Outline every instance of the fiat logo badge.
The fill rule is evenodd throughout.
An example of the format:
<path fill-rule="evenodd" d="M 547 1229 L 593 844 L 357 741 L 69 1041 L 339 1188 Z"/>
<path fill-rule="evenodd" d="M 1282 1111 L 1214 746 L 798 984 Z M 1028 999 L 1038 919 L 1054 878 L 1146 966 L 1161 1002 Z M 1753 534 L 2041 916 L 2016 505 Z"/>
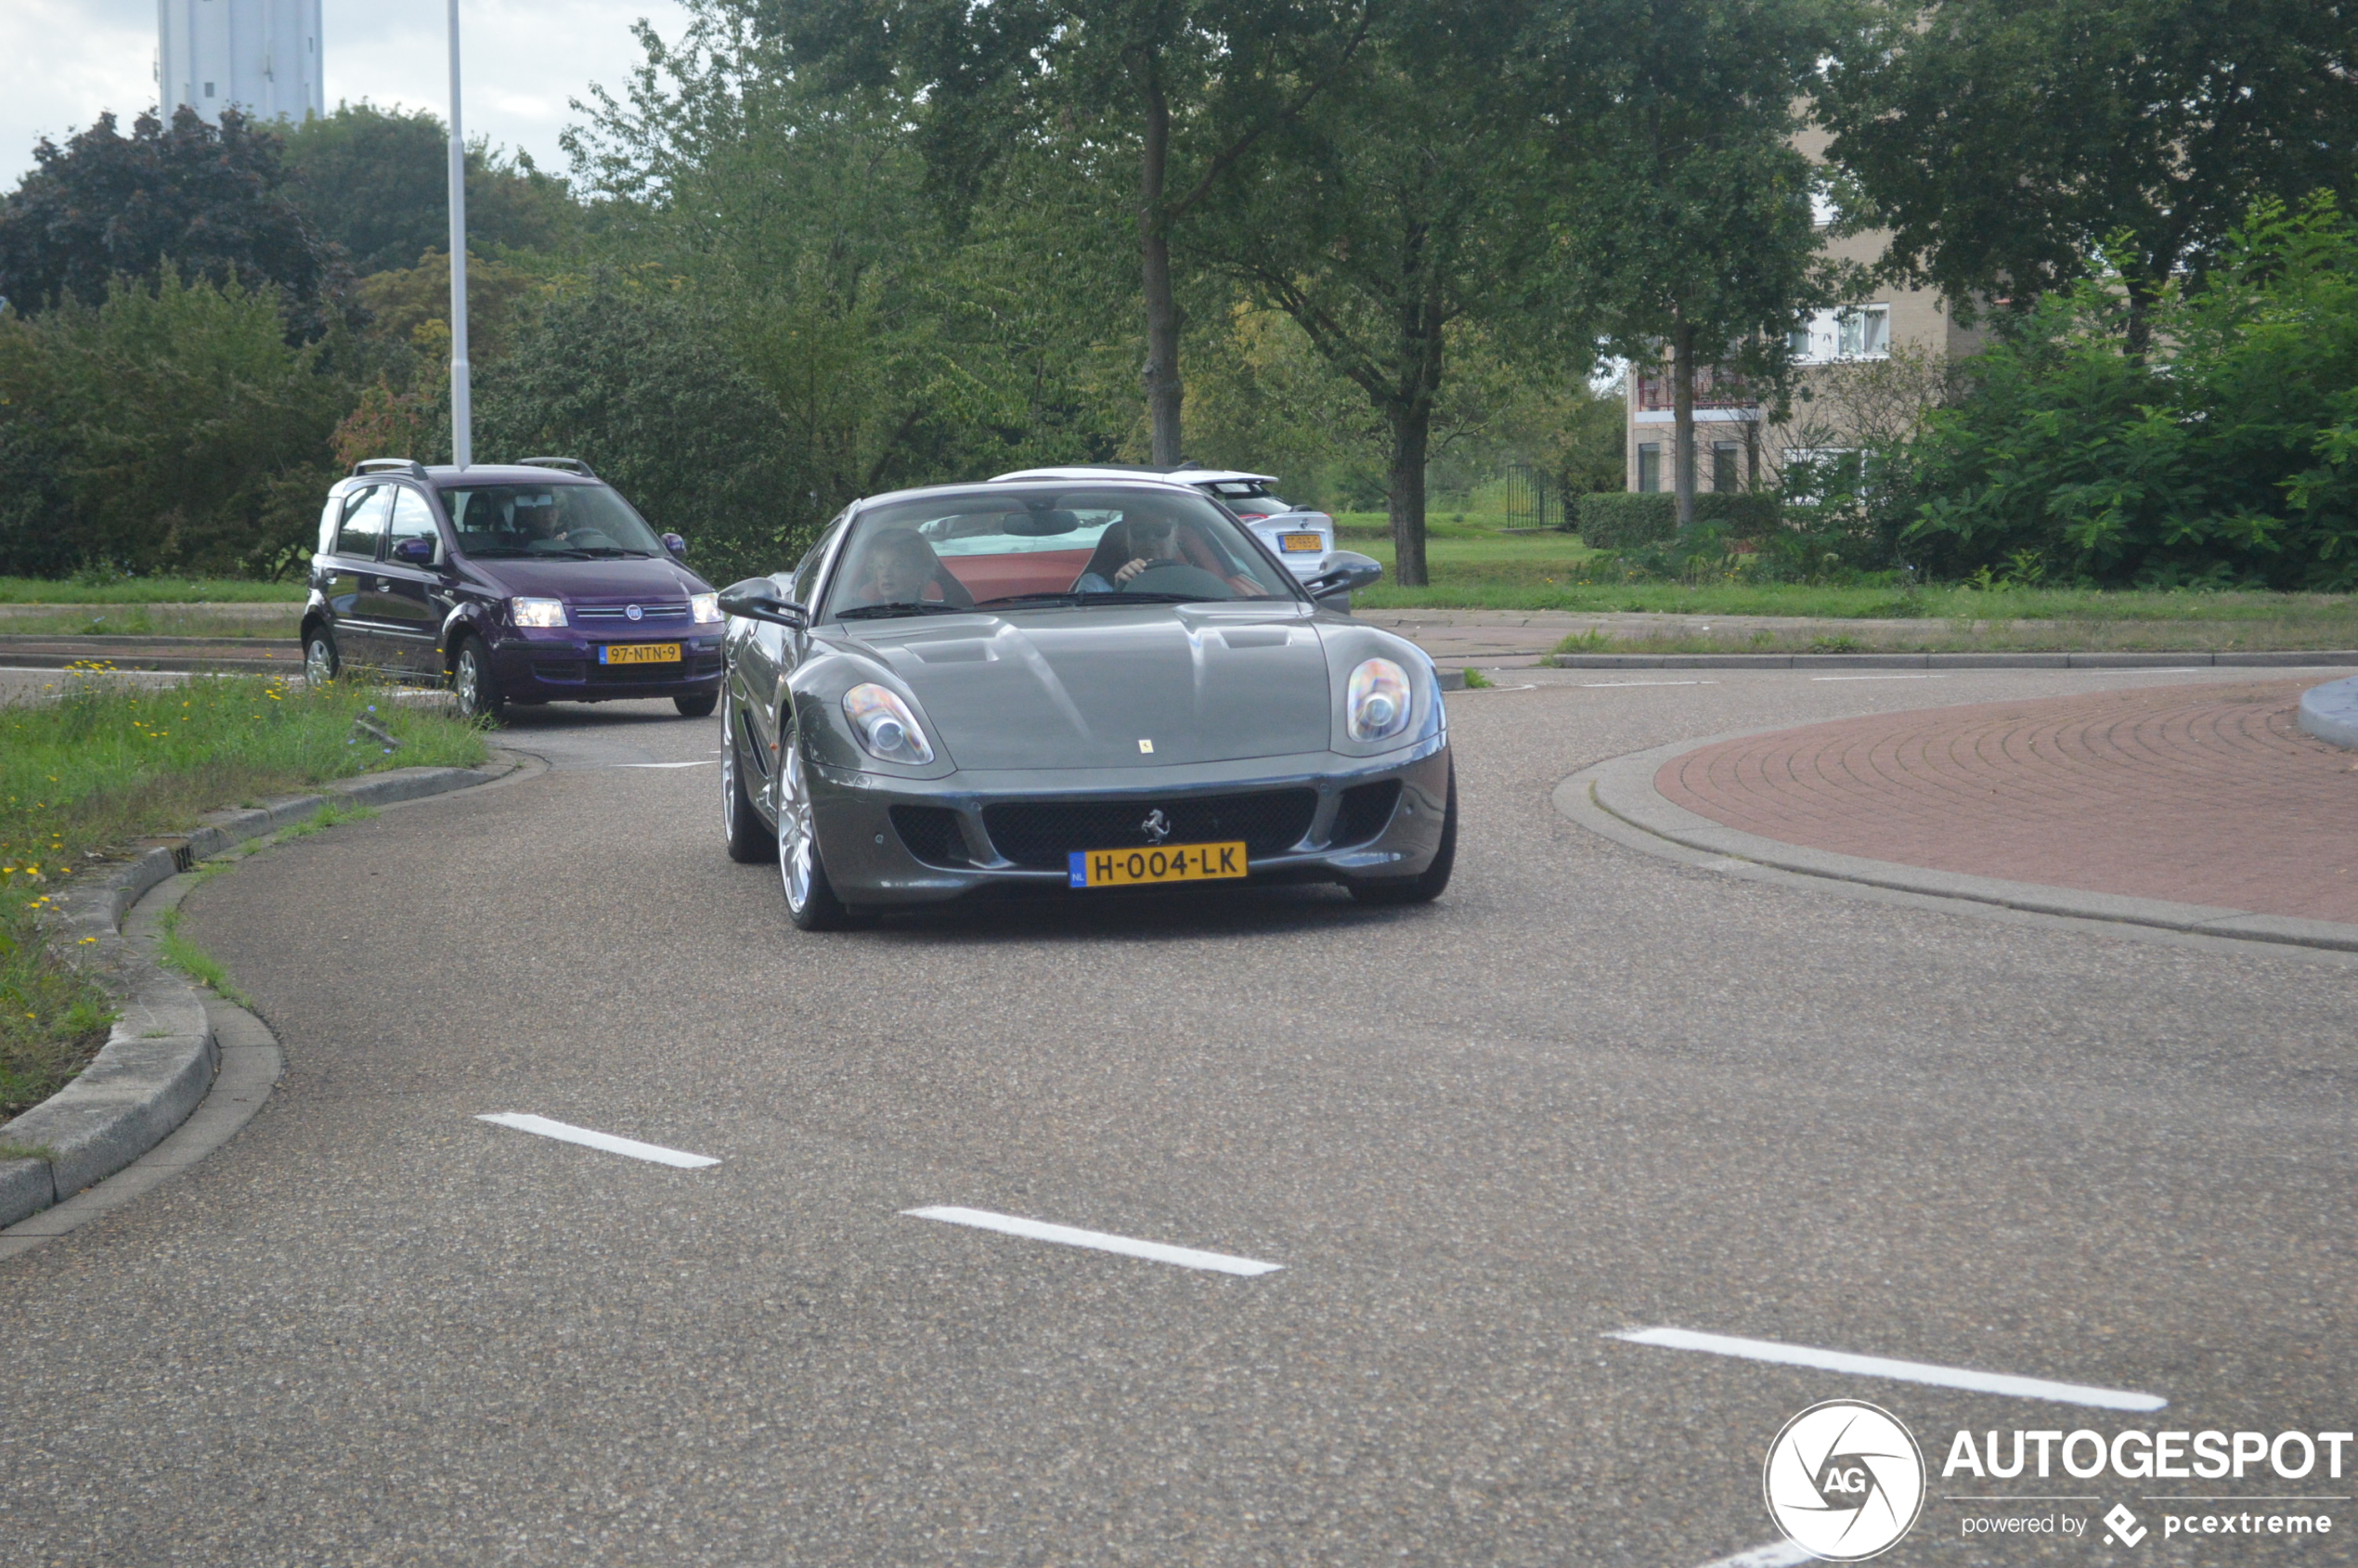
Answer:
<path fill-rule="evenodd" d="M 625 614 L 630 621 L 637 622 L 642 619 L 643 612 L 641 605 L 634 603 L 627 606 Z"/>

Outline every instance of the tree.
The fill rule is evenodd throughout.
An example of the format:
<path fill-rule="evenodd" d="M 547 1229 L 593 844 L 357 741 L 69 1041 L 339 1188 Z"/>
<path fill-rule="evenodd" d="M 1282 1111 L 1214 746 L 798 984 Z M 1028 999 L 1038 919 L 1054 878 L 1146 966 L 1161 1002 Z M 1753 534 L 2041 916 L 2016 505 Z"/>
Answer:
<path fill-rule="evenodd" d="M 511 457 L 552 453 L 580 457 L 620 490 L 656 528 L 687 535 L 705 571 L 721 577 L 772 571 L 792 559 L 810 522 L 790 434 L 773 398 L 732 360 L 727 321 L 667 287 L 608 274 L 551 302 L 523 331 L 509 357 L 486 369 L 475 401 L 477 449 Z"/>
<path fill-rule="evenodd" d="M 61 149 L 45 138 L 35 148 L 36 167 L 7 198 L 0 215 L 0 295 L 22 314 L 35 313 L 69 296 L 93 307 L 105 300 L 117 277 L 149 278 L 168 263 L 182 281 L 209 280 L 281 298 L 294 330 L 316 339 L 340 308 L 347 278 L 332 249 L 308 225 L 290 197 L 279 135 L 227 110 L 216 127 L 183 105 L 166 125 L 150 113 L 138 116 L 128 137 L 119 134 L 113 114 L 104 114 Z"/>
<path fill-rule="evenodd" d="M 1963 313 L 1994 297 L 2018 309 L 2095 271 L 2116 268 L 2127 294 L 2121 343 L 2133 355 L 2150 346 L 2152 307 L 2169 279 L 2207 269 L 2227 232 L 2253 201 L 2271 195 L 2293 202 L 2320 188 L 2349 196 L 2358 176 L 2358 10 L 2316 0 L 1872 0 L 1872 26 L 1840 55 L 1822 89 L 1818 112 L 1833 135 L 1826 155 L 1846 172 L 1868 214 L 1894 231 L 1885 260 L 1893 275 L 1935 285 Z"/>
<path fill-rule="evenodd" d="M 1295 123 L 1348 64 L 1370 27 L 1372 0 L 1024 0 L 978 6 L 962 0 L 745 0 L 765 32 L 785 43 L 792 58 L 833 84 L 894 88 L 909 106 L 938 187 L 969 204 L 992 166 L 1009 150 L 1051 147 L 1107 189 L 1125 188 L 1133 206 L 1147 343 L 1142 375 L 1155 462 L 1180 461 L 1184 408 L 1179 299 L 1173 257 L 1177 227 L 1200 213 L 1228 170 L 1275 130 Z"/>
<path fill-rule="evenodd" d="M 1563 188 L 1565 291 L 1594 311 L 1612 347 L 1639 366 L 1666 360 L 1673 381 L 1677 514 L 1681 530 L 1693 525 L 1695 480 L 1694 399 L 1699 368 L 1717 366 L 1772 382 L 1785 366 L 1787 331 L 1803 309 L 1830 296 L 1833 281 L 1812 220 L 1813 171 L 1794 142 L 1799 103 L 1830 33 L 1810 0 L 1610 0 L 1590 23 L 1615 42 L 1611 56 L 1574 52 L 1574 69 L 1590 71 L 1599 107 L 1561 125 L 1579 171 Z"/>
<path fill-rule="evenodd" d="M 32 320 L 0 313 L 0 452 L 45 448 L 47 483 L 69 502 L 38 523 L 67 544 L 54 557 L 144 572 L 178 568 L 277 576 L 294 564 L 316 526 L 321 497 L 333 477 L 328 442 L 346 402 L 345 385 L 330 372 L 330 343 L 291 346 L 274 294 L 250 292 L 236 282 L 183 284 L 167 269 L 152 286 L 120 279 L 95 309 L 71 296 Z"/>
<path fill-rule="evenodd" d="M 2118 352 L 2126 299 L 2097 279 L 2049 294 L 1966 369 L 1971 389 L 1955 406 L 1930 414 L 1928 434 L 1906 455 L 1910 492 L 1920 500 L 1911 536 L 1945 570 L 2041 568 L 2105 584 L 2277 588 L 2346 592 L 2358 585 L 2358 226 L 2323 195 L 2292 211 L 2269 201 L 2221 238 L 2203 279 L 2165 283 L 2149 306 L 2154 341 L 2170 348 L 2167 367 Z"/>
<path fill-rule="evenodd" d="M 304 122 L 287 132 L 285 157 L 290 194 L 322 237 L 343 246 L 354 272 L 362 275 L 414 266 L 423 253 L 448 248 L 447 134 L 445 123 L 428 110 L 385 110 L 365 101 Z M 563 243 L 578 224 L 578 212 L 563 180 L 538 171 L 525 154 L 504 163 L 480 143 L 470 147 L 466 161 L 470 248 L 550 249 Z"/>
<path fill-rule="evenodd" d="M 1536 105 L 1519 54 L 1527 41 L 1524 13 L 1512 3 L 1393 6 L 1335 82 L 1316 116 L 1295 116 L 1263 138 L 1222 196 L 1222 221 L 1198 240 L 1206 256 L 1299 324 L 1316 352 L 1361 390 L 1385 429 L 1387 504 L 1400 584 L 1425 585 L 1426 469 L 1453 340 L 1471 321 L 1518 319 L 1517 334 L 1540 352 L 1567 341 L 1537 285 L 1535 264 L 1547 247 L 1547 225 L 1536 219 L 1552 175 L 1536 136 Z"/>

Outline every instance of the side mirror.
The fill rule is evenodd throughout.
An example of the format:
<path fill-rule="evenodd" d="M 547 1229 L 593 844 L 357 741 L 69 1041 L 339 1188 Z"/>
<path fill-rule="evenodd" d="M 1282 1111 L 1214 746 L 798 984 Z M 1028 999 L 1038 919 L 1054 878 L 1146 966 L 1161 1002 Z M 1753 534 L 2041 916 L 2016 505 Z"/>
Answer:
<path fill-rule="evenodd" d="M 394 561 L 408 565 L 423 566 L 432 564 L 436 555 L 436 546 L 434 540 L 422 538 L 408 538 L 400 540 L 394 545 L 391 554 Z"/>
<path fill-rule="evenodd" d="M 1327 569 L 1321 576 L 1303 584 L 1303 589 L 1315 598 L 1324 598 L 1371 586 L 1381 577 L 1383 569 L 1380 562 L 1358 552 L 1337 551 L 1328 555 Z"/>
<path fill-rule="evenodd" d="M 676 533 L 666 533 L 661 536 L 661 541 L 666 549 L 673 557 L 684 560 L 687 552 L 687 542 L 682 536 Z"/>
<path fill-rule="evenodd" d="M 774 580 L 765 577 L 744 580 L 719 593 L 719 607 L 728 615 L 785 627 L 797 630 L 807 629 L 810 614 L 805 606 L 780 599 Z"/>

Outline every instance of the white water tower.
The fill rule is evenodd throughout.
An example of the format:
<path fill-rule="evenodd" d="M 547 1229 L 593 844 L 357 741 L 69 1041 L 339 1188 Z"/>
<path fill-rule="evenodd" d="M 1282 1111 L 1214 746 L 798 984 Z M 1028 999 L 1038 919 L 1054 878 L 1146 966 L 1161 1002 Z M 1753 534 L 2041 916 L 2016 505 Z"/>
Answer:
<path fill-rule="evenodd" d="M 175 108 L 187 103 L 207 121 L 217 122 L 222 110 L 234 106 L 253 118 L 300 120 L 323 111 L 321 0 L 158 0 L 160 23 L 158 98 L 167 123 Z"/>

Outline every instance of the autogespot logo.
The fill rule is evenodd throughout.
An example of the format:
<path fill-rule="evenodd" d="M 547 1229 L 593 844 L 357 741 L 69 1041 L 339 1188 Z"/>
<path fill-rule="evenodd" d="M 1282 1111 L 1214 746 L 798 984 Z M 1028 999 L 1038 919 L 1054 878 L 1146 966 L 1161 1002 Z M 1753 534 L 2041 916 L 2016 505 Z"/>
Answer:
<path fill-rule="evenodd" d="M 1919 1516 L 1924 1495 L 1925 1466 L 1920 1450 L 1909 1431 L 1885 1410 L 1863 1402 L 1834 1399 L 1810 1407 L 1789 1420 L 1771 1444 L 1763 1471 L 1764 1495 L 1770 1516 L 1791 1540 L 1820 1560 L 1855 1562 L 1877 1555 L 1903 1538 Z"/>

